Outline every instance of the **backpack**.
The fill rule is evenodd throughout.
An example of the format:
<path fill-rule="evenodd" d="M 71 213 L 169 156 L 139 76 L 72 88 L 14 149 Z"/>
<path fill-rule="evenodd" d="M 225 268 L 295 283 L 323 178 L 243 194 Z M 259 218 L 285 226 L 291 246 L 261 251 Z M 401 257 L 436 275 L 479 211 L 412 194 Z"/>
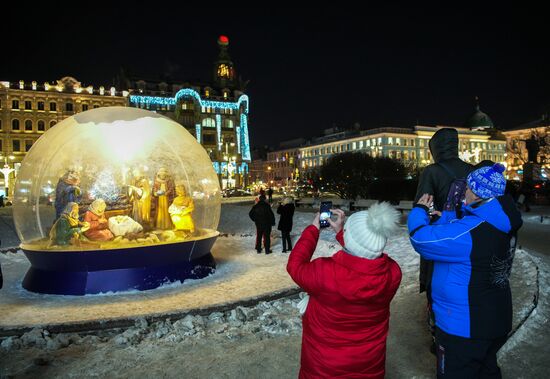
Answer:
<path fill-rule="evenodd" d="M 466 178 L 458 178 L 452 171 L 448 166 L 441 162 L 436 163 L 443 168 L 453 179 L 450 186 L 443 208 L 444 211 L 455 211 L 457 218 L 462 218 L 462 213 L 461 209 L 464 200 L 467 186 Z"/>

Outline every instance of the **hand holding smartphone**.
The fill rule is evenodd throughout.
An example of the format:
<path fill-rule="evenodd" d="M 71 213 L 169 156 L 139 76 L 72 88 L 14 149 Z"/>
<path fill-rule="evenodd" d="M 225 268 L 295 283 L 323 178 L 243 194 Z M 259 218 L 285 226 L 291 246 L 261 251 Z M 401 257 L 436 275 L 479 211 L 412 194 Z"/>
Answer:
<path fill-rule="evenodd" d="M 332 214 L 331 210 L 332 206 L 332 201 L 322 201 L 320 207 L 320 217 L 319 219 L 321 228 L 329 227 L 330 225 L 328 221 Z"/>

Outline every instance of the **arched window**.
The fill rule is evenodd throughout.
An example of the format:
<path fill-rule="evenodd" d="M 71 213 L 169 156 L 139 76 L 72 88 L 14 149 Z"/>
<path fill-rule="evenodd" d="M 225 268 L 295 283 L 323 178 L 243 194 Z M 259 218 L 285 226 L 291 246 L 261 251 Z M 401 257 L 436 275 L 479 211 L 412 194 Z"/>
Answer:
<path fill-rule="evenodd" d="M 202 126 L 205 127 L 214 127 L 216 126 L 215 121 L 213 118 L 206 118 L 202 120 Z"/>
<path fill-rule="evenodd" d="M 33 124 L 31 120 L 26 120 L 25 123 L 25 131 L 32 131 L 33 129 Z"/>
<path fill-rule="evenodd" d="M 233 120 L 227 119 L 225 121 L 225 127 L 228 128 L 233 128 L 234 126 Z"/>
<path fill-rule="evenodd" d="M 13 119 L 12 122 L 12 130 L 17 131 L 21 130 L 20 129 L 20 121 L 17 119 Z"/>
<path fill-rule="evenodd" d="M 44 121 L 40 120 L 39 120 L 37 124 L 37 130 L 40 131 L 45 131 L 45 125 Z"/>

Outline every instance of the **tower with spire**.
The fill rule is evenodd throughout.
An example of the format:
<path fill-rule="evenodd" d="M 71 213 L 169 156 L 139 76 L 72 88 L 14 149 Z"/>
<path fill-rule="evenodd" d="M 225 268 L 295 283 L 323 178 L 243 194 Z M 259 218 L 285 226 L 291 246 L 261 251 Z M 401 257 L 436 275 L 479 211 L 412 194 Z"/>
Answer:
<path fill-rule="evenodd" d="M 236 75 L 235 68 L 228 51 L 229 41 L 228 37 L 222 34 L 218 39 L 219 53 L 217 61 L 215 61 L 213 75 L 213 80 L 215 84 L 218 88 L 222 88 L 235 89 L 236 83 L 235 79 Z"/>

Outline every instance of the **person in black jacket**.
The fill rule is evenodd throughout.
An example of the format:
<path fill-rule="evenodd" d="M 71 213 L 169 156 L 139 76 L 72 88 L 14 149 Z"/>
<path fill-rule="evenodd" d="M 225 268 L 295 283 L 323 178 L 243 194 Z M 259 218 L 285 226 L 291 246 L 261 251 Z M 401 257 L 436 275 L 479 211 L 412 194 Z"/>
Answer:
<path fill-rule="evenodd" d="M 282 240 L 283 248 L 282 252 L 285 253 L 292 250 L 292 242 L 290 238 L 290 232 L 292 231 L 293 221 L 293 217 L 295 209 L 292 198 L 286 196 L 280 204 L 277 209 L 277 213 L 280 214 L 280 218 L 278 226 L 278 230 L 280 230 L 282 234 Z"/>
<path fill-rule="evenodd" d="M 458 155 L 458 148 L 459 140 L 457 130 L 452 128 L 441 128 L 432 137 L 429 142 L 429 147 L 435 163 L 428 165 L 421 174 L 415 198 L 415 204 L 423 194 L 429 194 L 433 196 L 433 205 L 436 211 L 442 211 L 451 185 L 456 178 L 466 178 L 472 169 L 471 165 L 461 160 Z M 431 282 L 433 271 L 433 261 L 420 257 L 420 265 L 419 280 L 421 293 L 425 291 L 427 295 L 429 316 L 428 322 L 433 336 L 435 332 L 435 322 L 433 312 L 431 308 Z M 435 341 L 432 345 L 432 353 L 435 353 Z"/>
<path fill-rule="evenodd" d="M 262 251 L 261 242 L 263 237 L 266 254 L 273 253 L 270 249 L 270 235 L 272 227 L 275 225 L 275 217 L 270 205 L 266 201 L 265 195 L 261 195 L 258 202 L 253 206 L 249 213 L 249 216 L 255 223 L 257 231 L 255 248 L 259 255 Z"/>

